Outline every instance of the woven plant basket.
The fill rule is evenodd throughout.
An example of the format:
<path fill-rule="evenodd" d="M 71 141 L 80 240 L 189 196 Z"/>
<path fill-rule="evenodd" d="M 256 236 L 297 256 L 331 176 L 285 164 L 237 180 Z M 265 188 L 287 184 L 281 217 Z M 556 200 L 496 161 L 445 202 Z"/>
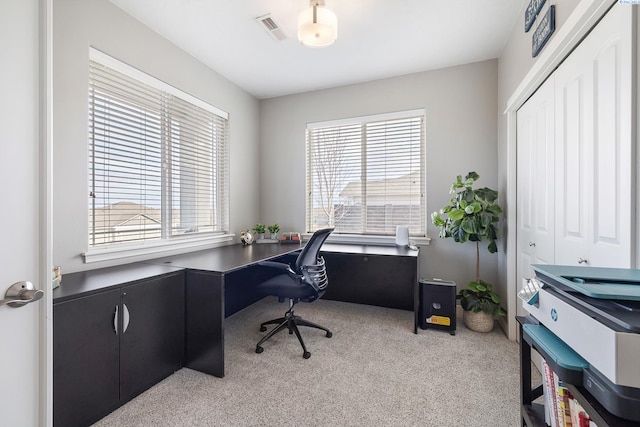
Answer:
<path fill-rule="evenodd" d="M 481 311 L 475 314 L 473 311 L 463 311 L 463 321 L 465 326 L 469 329 L 474 331 L 479 332 L 487 333 L 492 331 L 494 327 L 494 319 L 492 316 Z"/>

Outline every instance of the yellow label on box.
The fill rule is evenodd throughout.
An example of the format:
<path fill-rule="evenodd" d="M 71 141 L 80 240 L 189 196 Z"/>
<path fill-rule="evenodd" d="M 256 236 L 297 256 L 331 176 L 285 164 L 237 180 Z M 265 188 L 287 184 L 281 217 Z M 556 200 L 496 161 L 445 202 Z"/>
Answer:
<path fill-rule="evenodd" d="M 449 326 L 451 325 L 451 321 L 449 317 L 439 316 L 434 315 L 426 319 L 427 323 L 440 325 Z"/>

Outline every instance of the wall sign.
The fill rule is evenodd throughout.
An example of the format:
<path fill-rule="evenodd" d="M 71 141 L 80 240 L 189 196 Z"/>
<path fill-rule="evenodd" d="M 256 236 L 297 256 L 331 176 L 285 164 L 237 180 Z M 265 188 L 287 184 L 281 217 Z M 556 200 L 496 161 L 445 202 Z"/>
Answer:
<path fill-rule="evenodd" d="M 532 56 L 536 57 L 540 52 L 555 30 L 555 6 L 551 5 L 539 24 L 532 36 Z"/>
<path fill-rule="evenodd" d="M 547 0 L 531 0 L 527 7 L 525 13 L 525 32 L 528 32 L 532 26 L 537 16 L 540 12 L 546 1 Z"/>

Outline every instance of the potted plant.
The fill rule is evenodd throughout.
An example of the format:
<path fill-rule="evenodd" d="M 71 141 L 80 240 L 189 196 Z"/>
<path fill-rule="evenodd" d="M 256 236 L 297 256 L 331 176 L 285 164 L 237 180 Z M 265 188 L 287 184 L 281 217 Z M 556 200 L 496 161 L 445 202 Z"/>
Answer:
<path fill-rule="evenodd" d="M 270 225 L 267 227 L 271 235 L 271 239 L 276 239 L 277 241 L 277 233 L 279 232 L 280 228 L 278 224 L 276 223 L 277 224 Z"/>
<path fill-rule="evenodd" d="M 264 236 L 266 229 L 265 225 L 261 223 L 257 223 L 253 228 L 253 231 L 257 234 L 259 239 L 264 239 Z"/>
<path fill-rule="evenodd" d="M 476 280 L 469 283 L 467 288 L 461 290 L 458 294 L 464 313 L 464 324 L 470 329 L 482 332 L 488 332 L 492 330 L 494 325 L 494 317 L 507 314 L 500 305 L 501 297 L 492 290 L 492 285 L 480 279 L 480 256 L 479 243 L 485 239 L 489 241 L 487 249 L 491 253 L 497 252 L 497 224 L 502 209 L 495 203 L 499 192 L 485 187 L 474 190 L 473 186 L 480 176 L 475 172 L 469 172 L 464 180 L 459 175 L 451 187 L 450 192 L 453 196 L 450 200 L 450 204 L 431 215 L 432 223 L 439 228 L 439 237 L 444 238 L 452 237 L 456 242 L 463 243 L 470 241 L 476 244 Z"/>

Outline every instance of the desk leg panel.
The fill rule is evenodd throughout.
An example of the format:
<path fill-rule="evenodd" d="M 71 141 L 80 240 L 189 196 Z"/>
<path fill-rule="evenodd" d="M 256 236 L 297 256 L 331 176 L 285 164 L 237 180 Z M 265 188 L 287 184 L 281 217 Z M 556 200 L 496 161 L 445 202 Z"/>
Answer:
<path fill-rule="evenodd" d="M 415 311 L 415 295 L 418 278 L 417 258 L 413 257 L 387 256 L 335 253 L 323 253 L 326 262 L 329 285 L 323 298 L 333 300 Z"/>
<path fill-rule="evenodd" d="M 186 279 L 185 364 L 189 368 L 219 377 L 224 377 L 224 320 L 225 316 L 224 309 L 224 274 L 217 273 L 187 270 Z"/>

